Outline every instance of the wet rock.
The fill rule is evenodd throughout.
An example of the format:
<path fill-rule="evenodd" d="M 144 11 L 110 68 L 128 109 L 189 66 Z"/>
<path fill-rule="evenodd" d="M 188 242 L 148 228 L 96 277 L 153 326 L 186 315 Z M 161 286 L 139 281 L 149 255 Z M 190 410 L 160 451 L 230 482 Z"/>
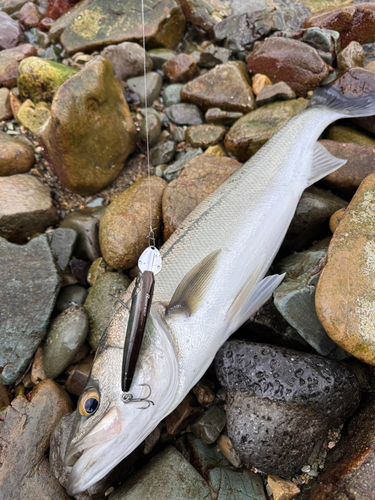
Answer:
<path fill-rule="evenodd" d="M 243 113 L 234 111 L 226 111 L 219 108 L 210 108 L 205 114 L 205 119 L 207 123 L 211 123 L 215 125 L 231 126 L 233 123 L 243 116 Z"/>
<path fill-rule="evenodd" d="M 312 186 L 305 190 L 301 198 L 283 243 L 284 248 L 292 249 L 295 251 L 299 251 L 305 248 L 315 240 L 323 237 L 329 234 L 328 227 L 329 219 L 332 214 L 339 209 L 344 207 L 348 204 L 342 199 L 325 190 Z"/>
<path fill-rule="evenodd" d="M 191 56 L 183 53 L 178 55 L 172 59 L 166 62 L 162 67 L 162 69 L 168 79 L 173 83 L 186 83 L 194 78 L 199 75 L 199 69 L 196 60 Z"/>
<path fill-rule="evenodd" d="M 290 500 L 294 498 L 301 490 L 291 481 L 286 480 L 278 477 L 279 476 L 268 476 L 267 481 L 268 485 L 271 489 L 273 497 L 273 500 Z"/>
<path fill-rule="evenodd" d="M 182 103 L 178 103 L 171 106 L 165 109 L 165 112 L 168 118 L 173 122 L 178 125 L 197 125 L 203 123 L 203 114 L 197 106 L 193 104 Z"/>
<path fill-rule="evenodd" d="M 10 15 L 18 11 L 27 1 L 28 0 L 4 0 L 0 1 L 0 6 L 2 10 L 3 11 L 9 15 Z"/>
<path fill-rule="evenodd" d="M 192 390 L 198 401 L 200 405 L 205 406 L 213 402 L 215 398 L 215 394 L 213 390 L 214 384 L 203 380 L 201 380 L 194 386 Z"/>
<path fill-rule="evenodd" d="M 209 488 L 206 482 L 198 472 L 194 468 L 174 447 L 171 446 L 151 459 L 150 463 L 129 479 L 118 489 L 109 496 L 109 500 L 135 500 L 141 498 L 145 500 L 150 500 L 153 498 L 157 498 L 161 500 L 168 500 L 172 498 L 176 500 L 194 500 L 201 498 L 209 497 Z"/>
<path fill-rule="evenodd" d="M 73 22 L 75 18 L 91 4 L 93 0 L 82 0 L 66 12 L 60 17 L 57 21 L 53 22 L 49 29 L 49 35 L 51 42 L 55 44 L 60 43 L 60 39 L 63 32 L 68 25 Z"/>
<path fill-rule="evenodd" d="M 99 223 L 105 211 L 103 208 L 96 209 L 90 208 L 85 208 L 75 212 L 73 212 L 67 215 L 60 224 L 60 228 L 68 228 L 74 230 L 77 234 L 77 238 L 74 250 L 74 256 L 81 258 L 88 259 L 93 262 L 100 257 L 100 250 L 98 233 Z"/>
<path fill-rule="evenodd" d="M 352 143 L 342 143 L 333 141 L 323 140 L 321 142 L 332 155 L 341 158 L 346 159 L 347 163 L 337 170 L 327 176 L 322 180 L 322 184 L 326 187 L 342 194 L 352 196 L 366 176 L 374 171 L 375 159 L 375 144 L 371 146 L 367 145 L 360 145 Z"/>
<path fill-rule="evenodd" d="M 147 150 L 147 139 L 148 141 L 149 147 L 153 147 L 157 142 L 159 138 L 161 131 L 161 120 L 156 114 L 151 112 L 147 112 L 147 121 L 146 118 L 142 121 L 138 136 L 138 143 L 141 149 L 145 151 Z"/>
<path fill-rule="evenodd" d="M 286 101 L 271 103 L 247 114 L 235 122 L 225 136 L 224 144 L 227 152 L 232 154 L 240 161 L 244 162 L 254 154 L 277 132 L 281 129 L 283 125 L 293 117 L 306 108 L 308 101 L 304 99 Z"/>
<path fill-rule="evenodd" d="M 7 120 L 13 118 L 13 115 L 10 103 L 10 93 L 8 89 L 6 88 L 0 88 L 0 121 Z"/>
<path fill-rule="evenodd" d="M 187 141 L 194 147 L 199 147 L 206 148 L 209 146 L 214 145 L 220 142 L 223 138 L 226 132 L 226 127 L 218 125 L 213 125 L 203 124 L 189 127 L 186 131 L 185 137 Z"/>
<path fill-rule="evenodd" d="M 91 51 L 102 46 L 127 41 L 134 41 L 142 43 L 142 14 L 137 0 L 128 0 L 116 3 L 116 9 L 105 0 L 94 0 L 82 10 L 78 8 L 75 14 L 70 16 L 61 38 L 61 42 L 67 52 L 72 53 L 79 51 Z M 178 3 L 173 0 L 166 0 L 162 2 L 151 0 L 145 12 L 145 22 L 146 44 L 149 48 L 158 47 L 175 48 L 182 39 L 185 29 L 185 18 Z M 62 16 L 59 21 L 65 24 Z M 69 15 L 68 11 L 65 16 Z"/>
<path fill-rule="evenodd" d="M 51 20 L 56 20 L 60 17 L 68 10 L 76 4 L 77 4 L 79 0 L 48 0 L 47 8 L 45 13 L 46 17 L 53 19 Z"/>
<path fill-rule="evenodd" d="M 360 3 L 355 5 L 342 6 L 338 8 L 328 8 L 314 14 L 305 19 L 304 27 L 308 28 L 313 26 L 337 31 L 340 33 L 340 42 L 342 49 L 348 46 L 350 42 L 355 41 L 361 44 L 371 43 L 375 41 L 375 6 L 371 3 Z"/>
<path fill-rule="evenodd" d="M 275 101 L 279 101 L 295 99 L 296 95 L 294 91 L 284 82 L 280 82 L 273 85 L 268 85 L 263 88 L 258 94 L 256 98 L 256 102 L 257 106 L 262 106 L 271 103 Z"/>
<path fill-rule="evenodd" d="M 218 47 L 213 44 L 211 44 L 204 48 L 200 55 L 198 63 L 200 67 L 209 68 L 209 69 L 213 68 L 217 65 L 226 63 L 229 61 L 232 51 L 224 47 Z"/>
<path fill-rule="evenodd" d="M 32 176 L 27 174 L 20 174 L 4 177 L 0 177 L 0 236 L 9 240 L 15 243 L 23 243 L 27 237 L 38 232 L 42 233 L 48 227 L 56 222 L 57 217 L 56 212 L 51 200 L 49 188 Z"/>
<path fill-rule="evenodd" d="M 269 78 L 265 75 L 258 73 L 253 76 L 252 81 L 252 89 L 255 96 L 256 96 L 267 86 L 272 85 L 272 83 Z"/>
<path fill-rule="evenodd" d="M 97 279 L 94 285 L 90 290 L 86 300 L 84 304 L 84 308 L 89 318 L 89 335 L 88 340 L 92 348 L 97 349 L 100 338 L 105 330 L 113 313 L 116 302 L 116 298 L 121 296 L 130 284 L 129 278 L 121 274 L 113 272 L 108 272 Z"/>
<path fill-rule="evenodd" d="M 148 245 L 148 237 L 150 224 L 149 199 L 149 188 L 151 193 L 152 221 L 156 239 L 158 237 L 162 220 L 162 214 L 161 203 L 166 181 L 154 176 L 149 179 L 143 178 L 115 198 L 109 206 L 100 223 L 99 233 L 100 247 L 104 258 L 108 265 L 118 270 L 128 269 L 137 264 L 139 257 Z"/>
<path fill-rule="evenodd" d="M 312 489 L 312 493 L 308 496 L 308 500 L 336 500 L 341 499 L 345 500 L 349 498 L 353 500 L 372 500 L 374 488 L 373 472 L 375 466 L 374 443 L 375 421 L 374 417 L 375 405 L 375 398 L 371 396 L 364 407 L 351 421 L 345 434 L 336 447 L 329 453 L 324 471 L 319 475 L 319 479 Z"/>
<path fill-rule="evenodd" d="M 359 145 L 366 146 L 364 145 L 375 147 L 375 138 L 365 131 L 355 127 L 351 126 L 335 124 L 329 127 L 328 128 L 325 133 L 325 137 L 327 140 L 334 141 L 341 143 L 354 143 Z"/>
<path fill-rule="evenodd" d="M 70 258 L 77 238 L 77 233 L 73 229 L 63 228 L 58 228 L 53 231 L 54 232 L 49 234 L 50 242 L 51 249 L 55 258 L 57 266 L 61 271 L 65 271 L 69 263 Z"/>
<path fill-rule="evenodd" d="M 176 56 L 176 52 L 170 49 L 162 48 L 156 48 L 158 49 L 153 49 L 147 52 L 147 53 L 151 60 L 153 64 L 153 68 L 156 70 L 161 70 L 162 66 L 168 61 Z"/>
<path fill-rule="evenodd" d="M 329 336 L 344 349 L 359 359 L 369 364 L 375 365 L 375 346 L 372 325 L 374 309 L 372 305 L 374 300 L 373 277 L 374 273 L 373 264 L 373 248 L 374 214 L 375 174 L 370 174 L 361 184 L 348 207 L 331 241 L 328 251 L 327 262 L 318 284 L 316 295 L 316 305 L 318 317 Z M 356 256 L 352 260 L 349 255 Z"/>
<path fill-rule="evenodd" d="M 36 49 L 30 44 L 23 44 L 13 48 L 0 51 L 0 86 L 4 86 L 10 89 L 17 85 L 18 68 L 21 61 L 28 57 L 35 56 L 37 53 Z"/>
<path fill-rule="evenodd" d="M 337 59 L 337 64 L 339 69 L 341 73 L 344 73 L 350 69 L 356 67 L 363 67 L 364 63 L 365 52 L 362 47 L 358 42 L 352 41 L 349 45 L 338 54 Z"/>
<path fill-rule="evenodd" d="M 190 392 L 183 400 L 166 418 L 165 422 L 167 431 L 170 435 L 174 436 L 184 430 L 193 422 L 194 422 L 203 411 L 202 407 L 198 404 L 196 399 Z"/>
<path fill-rule="evenodd" d="M 73 277 L 73 281 L 71 282 L 68 281 L 68 284 L 74 284 L 78 282 L 80 285 L 86 288 L 88 287 L 87 277 L 88 271 L 90 267 L 90 263 L 85 260 L 79 259 L 73 257 L 69 263 L 69 269 Z M 66 276 L 64 274 L 64 279 Z"/>
<path fill-rule="evenodd" d="M 43 235 L 30 241 L 27 245 L 21 246 L 12 244 L 0 238 L 0 249 L 2 274 L 1 279 L 1 301 L 3 305 L 0 315 L 3 327 L 1 331 L 1 342 L 0 367 L 2 367 L 0 378 L 0 383 L 12 384 L 29 362 L 39 344 L 45 335 L 47 326 L 60 286 L 61 280 L 57 273 L 51 251 L 46 237 Z M 24 322 L 27 316 L 28 321 Z"/>
<path fill-rule="evenodd" d="M 7 176 L 27 172 L 32 166 L 34 162 L 34 152 L 30 144 L 28 144 L 24 141 L 12 137 L 4 132 L 0 132 L 0 176 Z"/>
<path fill-rule="evenodd" d="M 168 86 L 164 89 L 163 96 L 163 102 L 166 107 L 172 106 L 172 105 L 176 104 L 181 103 L 182 99 L 181 100 L 180 92 L 183 86 L 183 84 L 172 84 Z"/>
<path fill-rule="evenodd" d="M 38 8 L 33 2 L 29 1 L 29 2 L 25 3 L 17 14 L 17 17 L 23 25 L 30 28 L 37 27 L 44 16 L 39 10 Z"/>
<path fill-rule="evenodd" d="M 65 387 L 68 392 L 75 395 L 79 397 L 82 393 L 86 385 L 93 362 L 94 358 L 94 355 L 89 355 L 86 359 L 77 365 L 70 374 L 66 382 L 65 383 Z"/>
<path fill-rule="evenodd" d="M 154 72 L 146 73 L 146 95 L 147 103 L 145 100 L 145 91 L 144 76 L 129 78 L 127 82 L 129 88 L 138 95 L 139 99 L 141 105 L 146 106 L 146 104 L 151 105 L 158 97 L 160 93 L 162 85 L 162 77 L 158 73 Z"/>
<path fill-rule="evenodd" d="M 77 70 L 68 66 L 43 59 L 39 57 L 28 57 L 20 62 L 18 69 L 18 87 L 21 99 L 30 99 L 34 102 L 43 101 L 51 101 L 57 90 L 66 80 L 77 73 Z"/>
<path fill-rule="evenodd" d="M 88 331 L 88 319 L 84 309 L 82 307 L 72 306 L 55 318 L 52 323 L 45 341 L 43 365 L 46 377 L 51 379 L 55 378 L 63 372 L 72 362 L 86 339 Z"/>
<path fill-rule="evenodd" d="M 87 290 L 83 287 L 79 285 L 72 285 L 63 287 L 59 294 L 55 305 L 56 309 L 60 313 L 73 306 L 77 306 L 81 307 L 84 303 L 87 296 Z"/>
<path fill-rule="evenodd" d="M 204 153 L 204 154 L 208 154 L 212 156 L 222 157 L 226 157 L 227 155 L 223 145 L 220 142 L 220 144 L 212 146 L 209 146 Z"/>
<path fill-rule="evenodd" d="M 168 140 L 152 148 L 150 152 L 150 160 L 153 165 L 165 164 L 172 160 L 175 155 L 176 146 L 174 140 Z"/>
<path fill-rule="evenodd" d="M 287 477 L 305 464 L 316 442 L 324 437 L 329 427 L 341 423 L 354 412 L 359 402 L 360 393 L 356 378 L 341 365 L 317 356 L 263 344 L 256 344 L 243 341 L 228 341 L 219 351 L 216 357 L 216 372 L 220 383 L 227 391 L 227 433 L 234 447 L 245 464 L 253 466 L 262 471 Z"/>
<path fill-rule="evenodd" d="M 206 110 L 211 107 L 219 107 L 224 110 L 231 111 L 250 112 L 254 107 L 254 98 L 251 87 L 245 64 L 241 61 L 232 61 L 225 64 L 219 65 L 205 74 L 186 84 L 181 91 L 181 96 L 183 101 L 195 104 L 204 110 Z"/>
<path fill-rule="evenodd" d="M 0 474 L 0 486 L 4 498 L 11 498 L 15 500 L 20 500 L 24 498 L 38 498 L 42 499 L 53 498 L 57 500 L 66 500 L 70 498 L 50 472 L 47 456 L 51 433 L 63 415 L 72 409 L 71 401 L 65 391 L 53 381 L 45 380 L 36 386 L 27 396 L 20 396 L 14 399 L 0 428 L 0 435 L 2 443 L 2 456 L 4 461 Z"/>
<path fill-rule="evenodd" d="M 231 11 L 229 2 L 218 0 L 210 0 L 209 2 L 202 0 L 181 0 L 181 6 L 187 21 L 193 25 L 196 26 L 209 33 L 215 24 L 221 21 L 225 18 L 230 15 Z"/>
<path fill-rule="evenodd" d="M 39 102 L 35 105 L 31 100 L 27 99 L 20 107 L 16 114 L 16 118 L 19 123 L 29 130 L 35 135 L 38 131 L 46 122 L 51 116 L 50 105 L 44 102 Z"/>
<path fill-rule="evenodd" d="M 186 162 L 179 178 L 171 182 L 165 190 L 163 197 L 163 213 L 164 231 L 163 236 L 165 242 L 195 207 L 200 203 L 219 186 L 235 171 L 242 165 L 235 160 L 230 158 L 201 155 Z"/>
<path fill-rule="evenodd" d="M 186 162 L 193 158 L 202 154 L 203 150 L 199 148 L 189 150 L 185 153 L 178 153 L 176 156 L 178 159 L 173 163 L 167 166 L 163 172 L 163 176 L 166 181 L 169 182 L 179 177 L 182 169 Z"/>
<path fill-rule="evenodd" d="M 287 273 L 282 283 L 274 292 L 274 303 L 276 307 L 288 323 L 320 354 L 324 356 L 330 355 L 336 359 L 341 359 L 346 355 L 328 336 L 322 326 L 317 316 L 315 309 L 315 290 L 321 271 L 324 266 L 327 254 L 328 240 L 326 245 L 316 249 L 313 248 L 303 252 L 293 254 L 280 261 L 278 265 L 278 273 Z"/>
<path fill-rule="evenodd" d="M 64 186 L 77 194 L 92 194 L 111 183 L 122 169 L 125 160 L 130 153 L 134 151 L 136 131 L 121 89 L 114 77 L 110 63 L 106 59 L 99 57 L 92 61 L 79 73 L 64 83 L 58 90 L 52 103 L 51 116 L 39 133 L 45 148 L 45 155 Z M 93 130 L 92 123 L 97 124 Z"/>
<path fill-rule="evenodd" d="M 25 38 L 20 24 L 19 22 L 12 19 L 9 15 L 4 12 L 0 12 L 0 51 L 6 49 L 14 48 L 24 42 Z"/>
<path fill-rule="evenodd" d="M 115 75 L 122 80 L 125 81 L 132 77 L 142 75 L 144 70 L 144 59 L 146 59 L 146 71 L 149 72 L 152 68 L 152 61 L 143 48 L 138 43 L 124 42 L 117 45 L 111 45 L 105 48 L 101 53 L 101 55 L 110 61 Z"/>
<path fill-rule="evenodd" d="M 222 434 L 217 440 L 217 446 L 220 451 L 224 456 L 234 467 L 239 468 L 241 465 L 241 461 L 237 453 L 234 449 L 230 440 L 225 434 Z"/>
<path fill-rule="evenodd" d="M 330 229 L 332 233 L 334 233 L 338 226 L 340 222 L 341 221 L 346 209 L 346 207 L 341 209 L 340 209 L 333 214 L 330 219 L 329 224 Z"/>
<path fill-rule="evenodd" d="M 34 358 L 30 372 L 27 374 L 30 374 L 31 382 L 35 385 L 36 385 L 47 378 L 44 372 L 43 363 L 43 347 L 39 346 L 35 353 Z"/>
<path fill-rule="evenodd" d="M 87 277 L 87 280 L 90 285 L 93 286 L 96 280 L 102 275 L 106 272 L 109 272 L 114 270 L 109 266 L 101 256 L 94 261 L 90 267 Z"/>
<path fill-rule="evenodd" d="M 212 444 L 216 441 L 226 424 L 226 415 L 224 411 L 220 408 L 218 406 L 214 405 L 207 410 L 201 417 L 190 426 L 191 430 L 195 435 L 201 439 L 203 443 L 207 445 Z"/>
<path fill-rule="evenodd" d="M 328 75 L 328 67 L 320 57 L 316 50 L 297 40 L 278 38 L 268 38 L 247 57 L 248 68 L 251 73 L 261 73 L 267 75 L 273 83 L 283 81 L 289 85 L 295 92 L 297 96 L 306 96 L 308 91 L 312 90 L 321 84 Z"/>

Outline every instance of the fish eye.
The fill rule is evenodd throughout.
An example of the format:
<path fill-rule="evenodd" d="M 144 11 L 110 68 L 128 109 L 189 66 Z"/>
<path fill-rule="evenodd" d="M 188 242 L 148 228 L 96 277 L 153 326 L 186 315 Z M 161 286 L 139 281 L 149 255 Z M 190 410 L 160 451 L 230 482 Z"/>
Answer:
<path fill-rule="evenodd" d="M 99 395 L 98 391 L 94 388 L 90 388 L 90 389 L 83 393 L 80 398 L 78 404 L 78 410 L 81 416 L 89 416 L 93 414 L 98 409 L 99 405 Z"/>

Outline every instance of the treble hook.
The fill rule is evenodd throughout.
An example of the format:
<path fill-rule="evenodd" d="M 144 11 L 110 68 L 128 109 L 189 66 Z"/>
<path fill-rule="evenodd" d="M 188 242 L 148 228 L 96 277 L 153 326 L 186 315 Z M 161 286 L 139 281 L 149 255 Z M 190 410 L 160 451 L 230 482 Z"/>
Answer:
<path fill-rule="evenodd" d="M 129 392 L 123 393 L 122 398 L 123 403 L 128 404 L 126 403 L 137 402 L 143 402 L 147 403 L 147 407 L 140 407 L 136 408 L 139 409 L 143 410 L 147 409 L 152 405 L 154 405 L 154 402 L 152 400 L 148 399 L 151 395 L 152 391 L 150 385 L 148 384 L 139 384 L 140 387 L 144 387 L 142 386 L 148 387 L 149 391 L 149 394 L 143 398 L 134 398 L 134 396 L 130 393 Z"/>

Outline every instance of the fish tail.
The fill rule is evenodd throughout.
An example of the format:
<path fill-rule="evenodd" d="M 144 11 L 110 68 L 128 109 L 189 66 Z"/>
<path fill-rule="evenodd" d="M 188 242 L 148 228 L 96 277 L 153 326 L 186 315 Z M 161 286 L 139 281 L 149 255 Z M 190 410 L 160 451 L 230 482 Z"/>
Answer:
<path fill-rule="evenodd" d="M 375 93 L 371 92 L 358 94 L 351 92 L 345 93 L 340 90 L 338 86 L 332 85 L 326 85 L 328 86 L 318 87 L 314 92 L 307 107 L 320 106 L 322 105 L 336 111 L 344 116 L 357 117 L 362 117 L 375 115 Z"/>

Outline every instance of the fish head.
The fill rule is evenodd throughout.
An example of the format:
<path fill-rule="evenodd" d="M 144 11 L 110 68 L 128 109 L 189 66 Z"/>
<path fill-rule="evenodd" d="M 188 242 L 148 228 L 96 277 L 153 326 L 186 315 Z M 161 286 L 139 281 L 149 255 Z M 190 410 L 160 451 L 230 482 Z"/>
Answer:
<path fill-rule="evenodd" d="M 158 311 L 157 306 L 152 305 L 137 366 L 129 393 L 122 393 L 121 381 L 123 348 L 127 321 L 126 312 L 116 315 L 100 343 L 86 387 L 79 399 L 72 429 L 65 456 L 65 464 L 71 468 L 67 485 L 68 493 L 73 496 L 85 490 L 98 481 L 141 444 L 144 439 L 153 431 L 158 424 L 170 411 L 178 386 L 178 367 L 176 350 L 166 322 L 162 318 L 162 305 Z"/>

